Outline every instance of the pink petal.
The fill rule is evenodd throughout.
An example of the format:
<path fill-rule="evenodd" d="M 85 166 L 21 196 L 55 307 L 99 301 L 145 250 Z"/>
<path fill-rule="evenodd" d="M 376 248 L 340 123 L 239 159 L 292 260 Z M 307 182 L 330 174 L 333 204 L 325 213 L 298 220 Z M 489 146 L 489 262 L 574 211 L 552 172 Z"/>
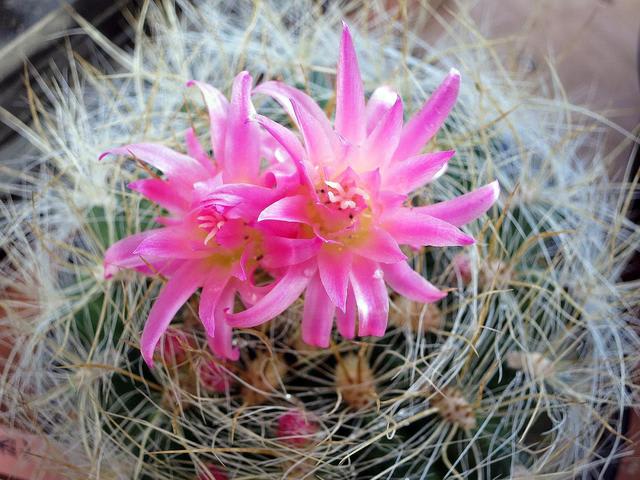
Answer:
<path fill-rule="evenodd" d="M 193 128 L 189 128 L 186 132 L 185 137 L 185 141 L 188 155 L 194 158 L 211 174 L 215 174 L 215 168 L 213 163 L 203 148 L 198 139 Z"/>
<path fill-rule="evenodd" d="M 335 308 L 326 293 L 318 272 L 309 283 L 306 289 L 302 322 L 302 338 L 305 343 L 324 348 L 328 347 L 329 345 Z"/>
<path fill-rule="evenodd" d="M 349 285 L 345 311 L 343 312 L 338 309 L 335 312 L 337 329 L 342 336 L 347 339 L 351 339 L 355 337 L 356 313 L 357 309 L 353 288 Z"/>
<path fill-rule="evenodd" d="M 370 134 L 382 119 L 385 115 L 387 111 L 391 109 L 398 99 L 398 93 L 388 86 L 382 86 L 375 89 L 367 104 L 365 114 L 366 114 L 367 134 Z"/>
<path fill-rule="evenodd" d="M 301 183 L 309 187 L 311 191 L 315 192 L 313 183 L 303 161 L 305 150 L 296 136 L 288 129 L 268 118 L 261 115 L 256 115 L 257 122 L 274 137 L 287 152 L 291 157 L 298 172 Z"/>
<path fill-rule="evenodd" d="M 398 96 L 392 108 L 387 111 L 381 119 L 375 128 L 367 137 L 361 152 L 361 156 L 369 169 L 385 166 L 390 161 L 399 141 L 403 122 L 403 106 L 401 98 Z"/>
<path fill-rule="evenodd" d="M 117 155 L 132 156 L 162 171 L 170 180 L 179 182 L 186 186 L 190 186 L 194 183 L 207 177 L 208 173 L 195 159 L 187 155 L 182 154 L 162 145 L 147 143 L 142 143 L 138 144 L 132 144 L 112 149 L 101 154 L 99 158 L 101 159 L 110 154 Z"/>
<path fill-rule="evenodd" d="M 436 133 L 445 121 L 456 101 L 460 83 L 460 73 L 452 68 L 447 76 L 418 113 L 413 117 L 403 129 L 399 145 L 394 155 L 394 160 L 401 160 L 409 157 L 418 154 L 425 145 Z"/>
<path fill-rule="evenodd" d="M 202 201 L 202 205 L 207 205 L 220 207 L 222 206 L 230 208 L 224 212 L 227 218 L 241 218 L 249 222 L 255 221 L 262 210 L 267 206 L 272 203 L 279 194 L 276 190 L 257 185 L 244 183 L 232 183 L 230 184 L 224 184 L 218 187 L 213 188 Z"/>
<path fill-rule="evenodd" d="M 412 300 L 424 303 L 434 302 L 444 298 L 447 294 L 439 290 L 433 285 L 412 269 L 406 261 L 402 261 L 395 264 L 387 264 L 381 265 L 384 275 L 385 280 L 389 286 L 399 294 Z"/>
<path fill-rule="evenodd" d="M 215 335 L 215 310 L 220 300 L 222 294 L 229 280 L 229 272 L 222 270 L 212 269 L 205 280 L 200 297 L 199 306 L 199 317 L 209 337 Z"/>
<path fill-rule="evenodd" d="M 306 239 L 290 238 L 286 238 L 274 236 L 266 236 L 264 239 L 264 256 L 262 260 L 263 265 L 268 268 L 280 268 L 300 263 L 307 260 L 317 254 L 323 242 L 317 238 Z"/>
<path fill-rule="evenodd" d="M 252 77 L 246 72 L 241 72 L 234 80 L 228 114 L 226 136 L 225 140 L 224 169 L 223 175 L 226 182 L 252 181 L 257 178 L 260 167 L 260 132 L 256 123 L 248 120 L 254 115 L 255 110 L 251 102 Z"/>
<path fill-rule="evenodd" d="M 288 114 L 294 119 L 296 119 L 293 107 L 292 102 L 296 103 L 308 112 L 317 121 L 317 125 L 322 129 L 325 135 L 329 136 L 333 134 L 333 129 L 324 112 L 312 98 L 300 90 L 281 82 L 273 81 L 268 81 L 257 85 L 253 92 L 263 94 L 270 96 L 283 107 Z"/>
<path fill-rule="evenodd" d="M 378 262 L 387 263 L 395 263 L 406 259 L 406 257 L 399 247 L 397 242 L 389 233 L 382 229 L 374 226 L 364 237 L 361 241 L 352 246 L 352 250 L 359 255 Z"/>
<path fill-rule="evenodd" d="M 182 213 L 186 212 L 189 207 L 189 201 L 183 195 L 183 189 L 175 188 L 173 184 L 162 179 L 149 178 L 135 181 L 128 184 L 128 188 L 139 193 L 150 200 L 171 212 Z"/>
<path fill-rule="evenodd" d="M 230 283 L 223 291 L 215 308 L 214 312 L 215 330 L 215 335 L 207 337 L 208 344 L 211 350 L 219 357 L 228 359 L 234 361 L 238 360 L 240 353 L 238 348 L 233 347 L 232 338 L 233 331 L 226 319 L 226 311 L 233 309 L 235 296 L 235 289 Z"/>
<path fill-rule="evenodd" d="M 309 224 L 311 222 L 307 212 L 311 202 L 309 198 L 305 195 L 292 195 L 294 196 L 285 197 L 275 202 L 263 210 L 258 217 L 258 221 L 272 220 L 277 221 L 299 223 Z"/>
<path fill-rule="evenodd" d="M 483 215 L 495 202 L 498 198 L 499 194 L 499 183 L 495 181 L 473 191 L 450 200 L 414 209 L 418 214 L 425 214 L 430 216 L 447 222 L 453 225 L 460 226 L 476 219 Z"/>
<path fill-rule="evenodd" d="M 397 192 L 404 193 L 409 193 L 421 187 L 436 178 L 443 173 L 450 158 L 454 155 L 455 151 L 443 151 L 414 156 L 392 163 L 389 168 L 385 173 L 384 177 L 387 182 L 385 186 L 387 186 Z"/>
<path fill-rule="evenodd" d="M 209 113 L 211 143 L 214 154 L 218 163 L 222 165 L 224 162 L 224 152 L 228 109 L 229 105 L 227 100 L 221 92 L 210 85 L 202 82 L 192 80 L 187 83 L 187 87 L 196 86 L 201 92 Z"/>
<path fill-rule="evenodd" d="M 183 220 L 181 218 L 166 216 L 158 216 L 154 218 L 155 222 L 164 226 L 177 226 L 181 224 L 182 224 Z"/>
<path fill-rule="evenodd" d="M 460 246 L 469 245 L 474 243 L 474 239 L 464 233 L 456 227 L 442 220 L 423 214 L 414 211 L 415 209 L 402 208 L 389 213 L 384 221 L 384 227 L 395 239 L 400 244 L 406 244 L 414 246 L 434 246 L 438 247 L 447 246 Z"/>
<path fill-rule="evenodd" d="M 343 27 L 337 71 L 336 88 L 336 111 L 334 124 L 336 132 L 354 144 L 361 144 L 365 138 L 366 126 L 365 106 L 363 86 L 358 65 L 357 58 L 348 26 L 343 21 Z"/>
<path fill-rule="evenodd" d="M 251 307 L 241 312 L 232 314 L 227 314 L 227 320 L 229 324 L 235 327 L 240 327 L 247 328 L 259 325 L 279 315 L 291 305 L 300 295 L 303 292 L 316 270 L 315 265 L 309 262 L 289 267 L 286 273 L 279 279 L 274 287 Z"/>
<path fill-rule="evenodd" d="M 199 258 L 203 258 L 211 253 L 206 249 L 198 250 L 193 248 L 193 242 L 200 242 L 200 238 L 191 236 L 189 230 L 181 226 L 167 227 L 155 230 L 153 234 L 146 236 L 135 249 L 133 254 L 148 258 L 188 259 Z"/>
<path fill-rule="evenodd" d="M 318 121 L 296 102 L 292 101 L 294 114 L 302 134 L 304 141 L 308 159 L 313 165 L 322 166 L 333 163 L 337 160 L 337 154 L 338 150 L 335 140 L 335 135 L 333 132 L 327 133 L 322 130 Z"/>
<path fill-rule="evenodd" d="M 385 333 L 388 315 L 388 295 L 384 281 L 382 271 L 377 263 L 354 255 L 350 278 L 358 311 L 359 327 L 358 335 L 363 336 L 381 336 Z"/>
<path fill-rule="evenodd" d="M 260 115 L 255 115 L 255 120 L 287 151 L 294 161 L 300 161 L 304 156 L 304 148 L 296 136 L 292 131 L 267 117 Z"/>
<path fill-rule="evenodd" d="M 134 253 L 140 243 L 148 237 L 164 229 L 159 228 L 131 235 L 120 240 L 110 246 L 105 253 L 104 258 L 104 278 L 110 278 L 121 269 L 128 269 L 140 267 L 147 265 L 139 255 Z"/>
<path fill-rule="evenodd" d="M 347 297 L 347 290 L 349 283 L 349 274 L 351 267 L 351 254 L 349 250 L 343 247 L 329 245 L 325 245 L 318 254 L 317 263 L 318 263 L 319 275 L 326 291 L 328 297 L 331 301 L 339 310 L 344 311 Z"/>
<path fill-rule="evenodd" d="M 153 367 L 153 353 L 159 340 L 173 318 L 180 308 L 195 292 L 202 282 L 202 275 L 191 261 L 179 268 L 162 289 L 151 309 L 141 337 L 141 350 L 143 358 L 149 367 Z"/>

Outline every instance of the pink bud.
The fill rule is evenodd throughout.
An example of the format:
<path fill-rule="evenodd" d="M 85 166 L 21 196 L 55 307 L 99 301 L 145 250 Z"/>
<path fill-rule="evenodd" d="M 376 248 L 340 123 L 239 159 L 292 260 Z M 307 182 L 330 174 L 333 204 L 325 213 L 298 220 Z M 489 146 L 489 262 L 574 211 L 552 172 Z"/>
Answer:
<path fill-rule="evenodd" d="M 278 419 L 277 437 L 283 442 L 295 447 L 303 447 L 308 445 L 312 441 L 312 437 L 317 433 L 319 428 L 317 422 L 313 421 L 308 413 L 298 409 L 293 409 L 281 415 Z"/>
<path fill-rule="evenodd" d="M 185 362 L 187 358 L 187 350 L 193 347 L 193 341 L 184 331 L 174 328 L 169 328 L 162 337 L 160 345 L 160 355 L 164 363 L 171 366 L 175 365 L 179 365 Z"/>
<path fill-rule="evenodd" d="M 462 282 L 466 285 L 470 283 L 472 279 L 472 269 L 471 260 L 468 254 L 464 253 L 459 253 L 453 258 L 452 263 L 455 273 L 461 278 Z"/>
<path fill-rule="evenodd" d="M 214 360 L 208 360 L 199 364 L 198 369 L 198 375 L 200 383 L 204 389 L 213 392 L 220 393 L 228 391 L 233 379 L 228 371 L 218 362 Z"/>
<path fill-rule="evenodd" d="M 208 473 L 203 473 L 198 476 L 198 480 L 228 480 L 228 475 L 219 467 L 215 465 L 207 465 Z"/>

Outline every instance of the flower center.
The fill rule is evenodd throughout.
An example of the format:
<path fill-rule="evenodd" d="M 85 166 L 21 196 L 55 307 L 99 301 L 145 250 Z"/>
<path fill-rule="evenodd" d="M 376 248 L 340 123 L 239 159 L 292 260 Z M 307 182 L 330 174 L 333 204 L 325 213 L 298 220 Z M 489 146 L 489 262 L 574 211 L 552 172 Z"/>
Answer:
<path fill-rule="evenodd" d="M 354 180 L 339 182 L 326 180 L 316 189 L 321 203 L 332 209 L 340 211 L 349 211 L 348 213 L 354 214 L 366 209 L 369 196 L 367 192 L 361 188 L 357 186 Z"/>
<path fill-rule="evenodd" d="M 204 241 L 204 245 L 207 245 L 210 240 L 213 239 L 220 229 L 225 223 L 227 219 L 222 213 L 213 208 L 201 213 L 197 218 L 199 228 L 203 229 L 208 233 Z"/>
<path fill-rule="evenodd" d="M 370 195 L 366 189 L 360 186 L 356 178 L 347 174 L 343 174 L 337 179 L 318 181 L 315 189 L 318 199 L 316 206 L 309 212 L 314 222 L 316 233 L 325 238 L 349 243 L 357 240 L 360 234 L 368 229 L 371 220 Z"/>

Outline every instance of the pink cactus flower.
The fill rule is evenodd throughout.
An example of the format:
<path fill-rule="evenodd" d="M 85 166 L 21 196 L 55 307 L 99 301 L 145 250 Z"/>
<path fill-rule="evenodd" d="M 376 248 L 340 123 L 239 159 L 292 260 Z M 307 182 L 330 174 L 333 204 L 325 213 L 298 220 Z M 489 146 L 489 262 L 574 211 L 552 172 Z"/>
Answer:
<path fill-rule="evenodd" d="M 280 441 L 294 447 L 304 447 L 310 444 L 317 433 L 319 429 L 318 423 L 311 418 L 310 414 L 299 409 L 293 409 L 282 414 L 277 421 L 277 436 Z"/>
<path fill-rule="evenodd" d="M 233 308 L 236 293 L 240 293 L 246 305 L 251 305 L 266 288 L 254 286 L 253 277 L 264 256 L 264 238 L 270 227 L 256 224 L 260 211 L 283 195 L 293 174 L 274 159 L 274 152 L 269 151 L 266 133 L 254 122 L 247 120 L 255 113 L 251 100 L 251 76 L 243 71 L 234 80 L 230 103 L 216 88 L 197 82 L 189 82 L 201 90 L 209 111 L 211 127 L 211 141 L 215 159 L 208 158 L 191 128 L 186 133 L 186 155 L 157 144 L 134 144 L 106 151 L 101 158 L 108 154 L 128 155 L 161 171 L 165 177 L 141 179 L 128 186 L 167 210 L 170 215 L 156 220 L 164 226 L 127 237 L 111 246 L 105 254 L 104 269 L 107 279 L 120 269 L 133 269 L 149 275 L 160 274 L 168 279 L 150 311 L 141 339 L 141 351 L 146 363 L 153 366 L 153 353 L 159 340 L 182 305 L 201 287 L 199 316 L 208 335 L 210 348 L 220 357 L 235 360 L 240 354 L 232 345 L 232 329 L 225 319 L 224 312 Z M 266 170 L 261 169 L 261 159 L 266 157 L 271 166 Z M 285 227 L 283 231 L 290 233 L 291 227 Z"/>
<path fill-rule="evenodd" d="M 281 262 L 290 265 L 278 283 L 249 309 L 226 316 L 232 326 L 249 327 L 263 323 L 286 309 L 305 290 L 301 337 L 307 344 L 328 347 L 334 316 L 341 335 L 349 339 L 356 335 L 356 316 L 359 336 L 382 336 L 386 330 L 388 311 L 387 285 L 400 294 L 414 301 L 435 302 L 446 295 L 409 267 L 400 245 L 441 247 L 471 245 L 475 240 L 457 228 L 484 214 L 497 199 L 499 188 L 496 181 L 455 199 L 413 209 L 408 204 L 408 194 L 440 176 L 454 151 L 422 153 L 424 147 L 442 125 L 456 101 L 460 82 L 459 72 L 452 70 L 418 113 L 403 125 L 403 105 L 400 96 L 387 87 L 378 88 L 367 103 L 350 32 L 345 23 L 342 35 L 337 72 L 335 121 L 333 127 L 322 109 L 303 92 L 279 82 L 268 81 L 258 86 L 254 92 L 271 96 L 280 103 L 296 122 L 304 143 L 304 147 L 293 132 L 265 117 L 256 115 L 257 122 L 273 135 L 294 160 L 301 186 L 296 193 L 282 198 L 262 210 L 258 221 L 272 225 L 279 222 L 301 226 L 299 236 L 279 243 L 297 243 L 293 252 L 282 247 Z"/>

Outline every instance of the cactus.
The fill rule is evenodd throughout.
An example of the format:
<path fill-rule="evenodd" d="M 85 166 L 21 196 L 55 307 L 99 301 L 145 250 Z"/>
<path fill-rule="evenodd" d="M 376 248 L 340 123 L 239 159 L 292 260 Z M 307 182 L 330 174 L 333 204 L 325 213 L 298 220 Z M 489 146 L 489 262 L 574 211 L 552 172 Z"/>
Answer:
<path fill-rule="evenodd" d="M 640 245 L 640 229 L 625 217 L 636 185 L 610 182 L 601 147 L 602 123 L 544 89 L 542 80 L 505 68 L 462 10 L 440 43 L 431 45 L 420 37 L 429 8 L 416 6 L 414 18 L 362 2 L 323 6 L 311 1 L 245 2 L 179 0 L 147 4 L 134 25 L 135 43 L 132 51 L 121 50 L 84 22 L 82 26 L 104 51 L 103 72 L 79 58 L 70 61 L 69 74 L 40 80 L 46 98 L 32 99 L 33 123 L 26 126 L 4 111 L 1 118 L 26 138 L 34 149 L 5 167 L 0 188 L 11 201 L 1 204 L 2 237 L 0 342 L 13 345 L 0 378 L 2 422 L 40 435 L 65 450 L 67 459 L 52 459 L 44 465 L 66 478 L 372 478 L 587 478 L 625 453 L 621 419 L 624 409 L 634 405 L 633 370 L 640 341 L 634 331 L 632 311 L 640 299 L 638 284 L 620 279 L 626 265 Z M 301 342 L 302 299 L 269 323 L 235 332 L 241 356 L 237 363 L 212 356 L 193 301 L 182 307 L 156 353 L 154 369 L 147 367 L 139 352 L 141 328 L 163 280 L 161 276 L 144 279 L 128 271 L 106 281 L 101 274 L 105 248 L 125 236 L 150 228 L 160 209 L 126 190 L 125 183 L 140 177 L 141 167 L 122 161 L 99 163 L 96 157 L 107 148 L 144 139 L 180 149 L 181 133 L 189 126 L 206 133 L 209 120 L 197 97 L 181 88 L 189 78 L 204 80 L 227 92 L 236 73 L 245 68 L 256 77 L 281 79 L 304 88 L 328 111 L 332 110 L 335 57 L 342 18 L 350 19 L 366 90 L 386 82 L 402 92 L 408 112 L 415 111 L 452 65 L 464 66 L 459 102 L 435 143 L 436 150 L 457 150 L 446 174 L 414 196 L 415 205 L 448 199 L 498 178 L 503 191 L 495 207 L 466 229 L 478 242 L 472 247 L 407 251 L 413 267 L 450 294 L 437 304 L 421 305 L 392 294 L 389 327 L 384 337 L 347 340 L 334 333 L 329 348 L 312 347 Z M 273 103 L 266 100 L 257 106 L 263 114 L 287 121 Z"/>

